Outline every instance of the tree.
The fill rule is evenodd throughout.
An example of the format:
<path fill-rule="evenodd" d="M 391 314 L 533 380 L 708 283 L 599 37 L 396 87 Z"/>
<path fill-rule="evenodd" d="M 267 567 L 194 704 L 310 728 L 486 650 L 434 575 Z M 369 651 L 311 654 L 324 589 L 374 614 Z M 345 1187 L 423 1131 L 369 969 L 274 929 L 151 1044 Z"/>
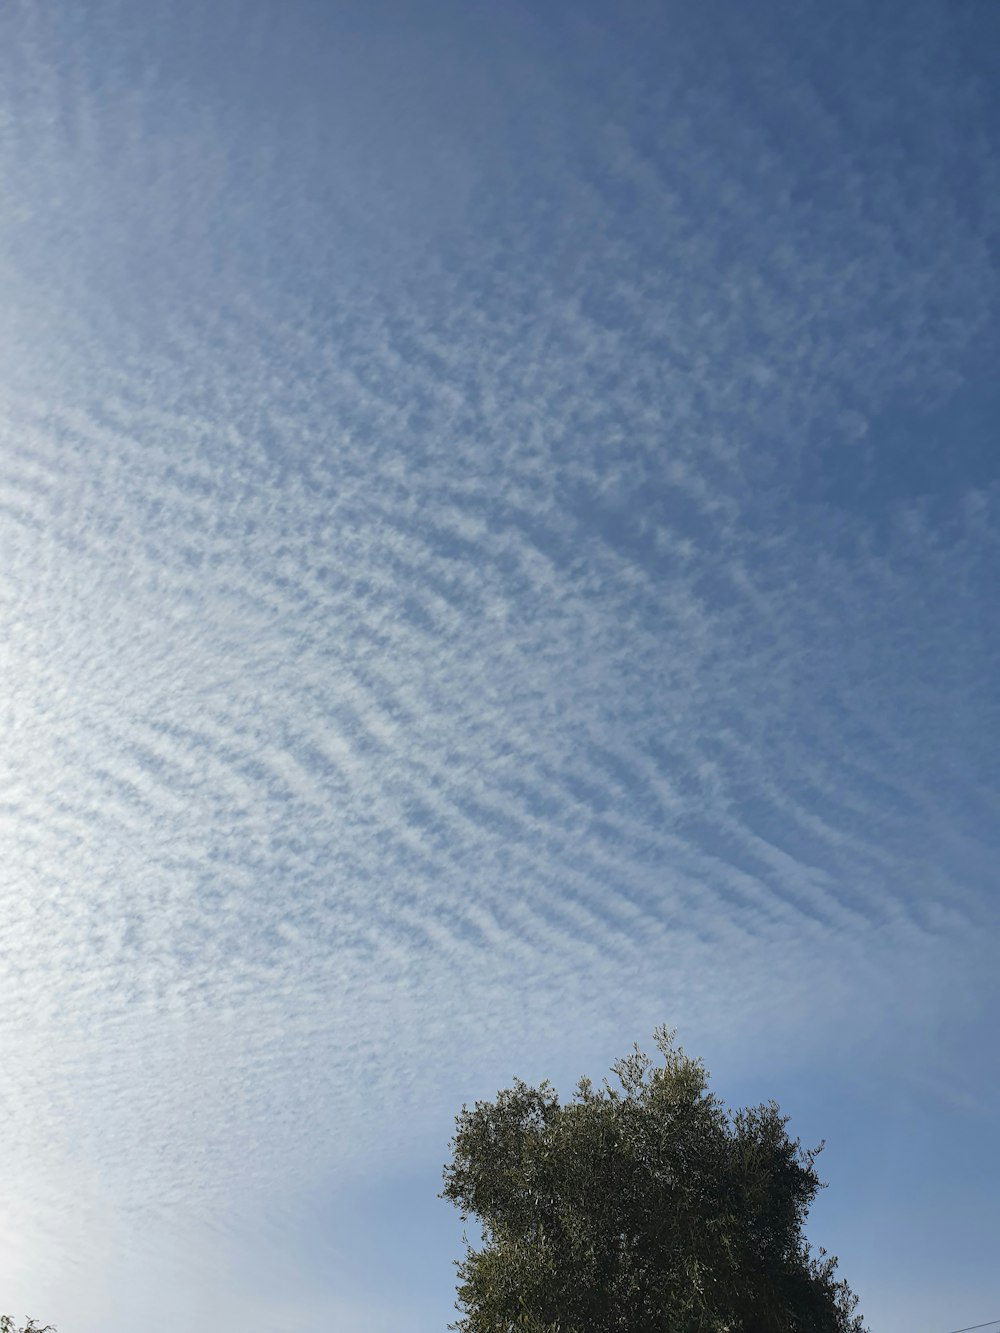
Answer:
<path fill-rule="evenodd" d="M 782 1333 L 864 1333 L 855 1295 L 835 1275 L 836 1259 L 811 1252 L 803 1236 L 804 1218 L 822 1183 L 814 1168 L 819 1149 L 805 1150 L 786 1133 L 787 1119 L 773 1102 L 731 1113 L 709 1089 L 704 1066 L 675 1045 L 673 1033 L 661 1027 L 655 1038 L 664 1063 L 656 1065 L 638 1049 L 612 1066 L 618 1086 L 605 1079 L 600 1089 L 584 1078 L 564 1105 L 547 1082 L 533 1088 L 518 1080 L 492 1102 L 479 1102 L 459 1114 L 442 1195 L 480 1223 L 483 1242 L 458 1261 L 460 1321 L 450 1326 L 465 1333 Z"/>
<path fill-rule="evenodd" d="M 14 1319 L 8 1315 L 0 1315 L 0 1333 L 57 1333 L 51 1325 L 41 1326 L 32 1318 L 28 1316 L 27 1323 L 22 1326 L 18 1326 Z"/>

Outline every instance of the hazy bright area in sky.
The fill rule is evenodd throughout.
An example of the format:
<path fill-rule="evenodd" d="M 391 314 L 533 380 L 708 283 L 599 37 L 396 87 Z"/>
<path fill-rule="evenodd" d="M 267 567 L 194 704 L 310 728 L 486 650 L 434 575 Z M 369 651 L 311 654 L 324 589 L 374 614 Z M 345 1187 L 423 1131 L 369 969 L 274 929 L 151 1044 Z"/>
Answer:
<path fill-rule="evenodd" d="M 13 0 L 0 10 L 0 877 L 0 1310 L 37 1315 L 67 1333 L 427 1333 L 449 1323 L 462 1222 L 436 1195 L 457 1109 L 521 1076 L 569 1087 L 669 1022 L 732 1105 L 776 1097 L 805 1143 L 828 1140 L 809 1236 L 836 1253 L 874 1331 L 935 1333 L 999 1316 L 998 950 L 1000 413 L 1000 4 L 938 1 L 338 0 Z"/>

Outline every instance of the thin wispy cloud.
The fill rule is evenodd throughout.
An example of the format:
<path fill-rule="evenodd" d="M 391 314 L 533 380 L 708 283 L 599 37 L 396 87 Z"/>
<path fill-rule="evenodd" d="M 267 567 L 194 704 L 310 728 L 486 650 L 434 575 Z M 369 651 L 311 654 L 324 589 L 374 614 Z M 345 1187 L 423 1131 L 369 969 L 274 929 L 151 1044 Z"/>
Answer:
<path fill-rule="evenodd" d="M 139 8 L 121 3 L 88 15 L 15 7 L 0 23 L 6 68 L 0 165 L 12 186 L 0 216 L 5 362 L 0 403 L 0 557 L 3 569 L 2 985 L 5 1080 L 6 1288 L 67 1328 L 128 1327 L 124 1301 L 162 1290 L 144 1326 L 165 1329 L 178 1310 L 204 1328 L 396 1327 L 407 1315 L 356 1292 L 252 1299 L 226 1278 L 248 1210 L 282 1218 L 300 1193 L 438 1161 L 456 1104 L 523 1070 L 570 1070 L 666 1017 L 741 1063 L 751 1043 L 777 1068 L 806 1068 L 815 1042 L 852 1076 L 955 1080 L 953 1053 L 926 1038 L 941 1027 L 972 1033 L 996 995 L 997 622 L 987 611 L 997 567 L 997 474 L 944 435 L 912 442 L 935 490 L 881 466 L 880 441 L 894 412 L 922 420 L 980 390 L 996 335 L 996 158 L 985 145 L 993 96 L 975 66 L 975 22 L 941 6 L 889 7 L 876 34 L 858 10 L 728 13 L 723 32 L 687 11 L 478 15 L 431 5 L 423 23 L 387 4 L 366 18 L 241 6 Z M 997 1072 L 983 1051 L 947 1093 L 979 1106 Z M 187 1295 L 167 1293 L 172 1270 L 202 1264 Z"/>

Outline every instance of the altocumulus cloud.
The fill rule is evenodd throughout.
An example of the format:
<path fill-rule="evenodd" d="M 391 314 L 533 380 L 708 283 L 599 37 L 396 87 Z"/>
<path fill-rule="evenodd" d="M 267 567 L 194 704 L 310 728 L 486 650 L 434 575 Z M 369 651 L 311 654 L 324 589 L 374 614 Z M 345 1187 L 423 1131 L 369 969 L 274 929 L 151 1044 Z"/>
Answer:
<path fill-rule="evenodd" d="M 949 404 L 974 415 L 996 338 L 996 160 L 984 140 L 996 109 L 976 63 L 976 10 L 886 5 L 873 26 L 861 6 L 731 9 L 721 30 L 689 7 L 584 9 L 345 8 L 120 4 L 10 8 L 0 22 L 2 54 L 0 264 L 5 292 L 0 461 L 3 647 L 3 1160 L 7 1287 L 42 1313 L 48 1296 L 89 1329 L 123 1290 L 152 1331 L 201 1303 L 206 1327 L 312 1327 L 336 1307 L 243 1305 L 217 1270 L 249 1209 L 281 1213 L 308 1182 L 400 1168 L 437 1140 L 458 1100 L 557 1048 L 568 1063 L 666 1016 L 727 1050 L 806 1048 L 875 1068 L 923 1049 L 923 1075 L 974 1106 L 991 1085 L 925 1036 L 940 1023 L 971 1031 L 995 988 L 996 622 L 984 614 L 996 572 L 999 492 L 992 460 L 946 434 Z M 402 1327 L 374 1303 L 339 1314 L 344 1327 Z M 895 429 L 907 445 L 893 468 L 881 443 Z"/>

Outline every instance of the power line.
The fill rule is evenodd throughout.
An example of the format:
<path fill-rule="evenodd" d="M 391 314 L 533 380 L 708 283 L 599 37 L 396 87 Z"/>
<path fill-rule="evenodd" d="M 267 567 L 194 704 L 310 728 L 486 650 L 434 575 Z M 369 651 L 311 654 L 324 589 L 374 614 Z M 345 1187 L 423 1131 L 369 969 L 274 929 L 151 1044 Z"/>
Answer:
<path fill-rule="evenodd" d="M 1000 1323 L 1000 1319 L 996 1319 L 985 1323 L 973 1326 L 968 1326 L 963 1329 L 953 1330 L 949 1333 L 973 1333 L 974 1330 L 978 1330 L 994 1326 Z"/>

